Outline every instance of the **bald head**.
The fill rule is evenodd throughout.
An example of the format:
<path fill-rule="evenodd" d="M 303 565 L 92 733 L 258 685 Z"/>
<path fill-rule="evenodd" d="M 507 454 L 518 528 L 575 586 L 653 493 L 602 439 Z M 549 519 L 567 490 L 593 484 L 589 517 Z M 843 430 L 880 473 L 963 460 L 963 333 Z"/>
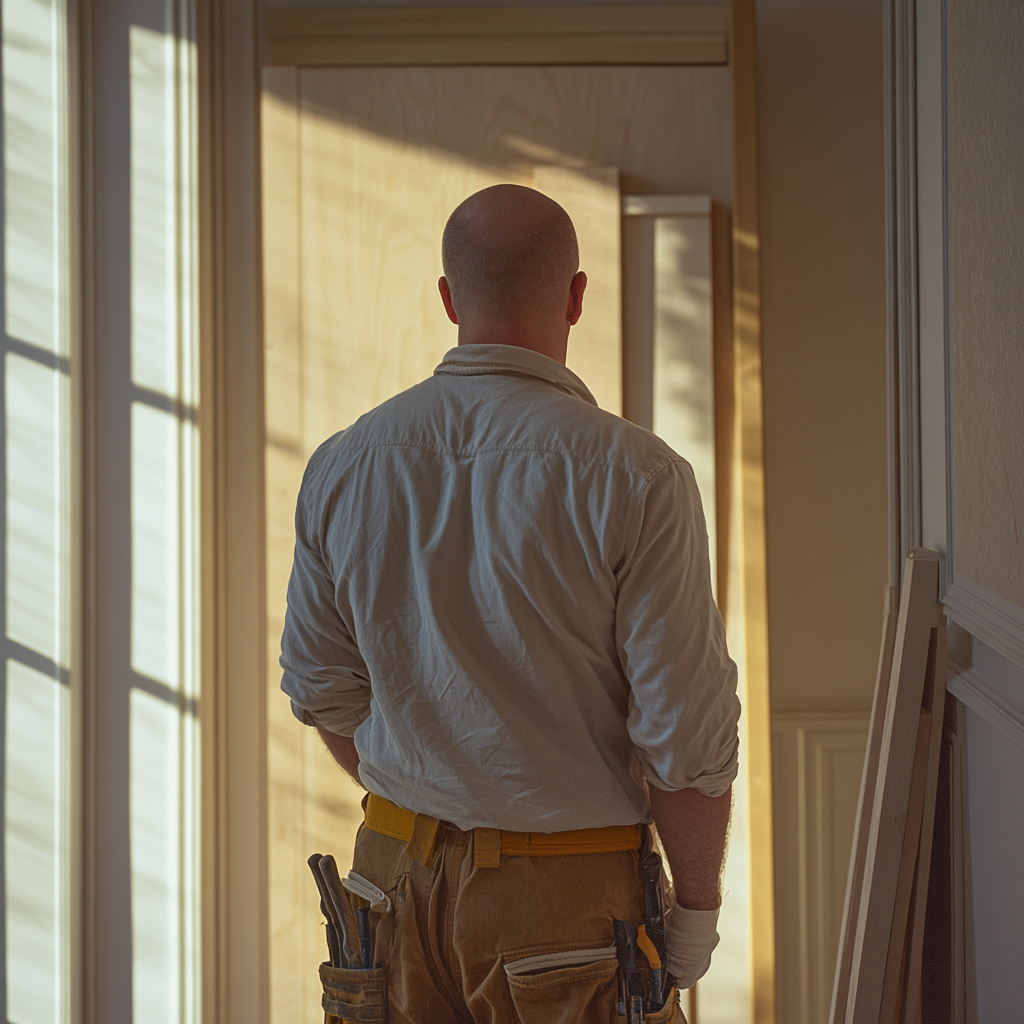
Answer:
<path fill-rule="evenodd" d="M 576 234 L 566 210 L 542 193 L 522 186 L 505 184 L 484 189 L 467 198 L 449 217 L 442 240 L 442 262 L 455 308 L 461 317 L 471 313 L 496 318 L 522 318 L 564 310 L 579 260 Z"/>

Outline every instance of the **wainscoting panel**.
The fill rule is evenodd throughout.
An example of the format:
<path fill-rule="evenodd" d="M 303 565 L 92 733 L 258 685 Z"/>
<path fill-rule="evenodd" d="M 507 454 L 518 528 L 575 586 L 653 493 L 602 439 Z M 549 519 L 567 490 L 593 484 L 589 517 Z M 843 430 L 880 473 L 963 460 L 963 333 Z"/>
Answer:
<path fill-rule="evenodd" d="M 827 1024 L 852 841 L 870 714 L 870 708 L 847 710 L 789 710 L 772 714 L 776 929 L 777 1019 L 788 1024 Z"/>

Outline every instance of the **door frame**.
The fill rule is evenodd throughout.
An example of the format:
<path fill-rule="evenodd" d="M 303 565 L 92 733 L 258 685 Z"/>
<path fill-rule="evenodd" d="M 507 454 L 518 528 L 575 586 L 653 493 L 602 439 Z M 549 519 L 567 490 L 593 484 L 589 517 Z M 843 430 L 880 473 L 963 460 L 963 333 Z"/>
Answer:
<path fill-rule="evenodd" d="M 344 66 L 491 64 L 729 64 L 732 83 L 733 174 L 731 303 L 725 303 L 732 343 L 716 365 L 716 414 L 720 463 L 719 506 L 727 511 L 727 572 L 719 574 L 723 611 L 745 680 L 744 733 L 749 796 L 752 993 L 755 1024 L 775 1024 L 774 894 L 764 475 L 754 0 L 734 0 L 727 6 L 634 6 L 469 8 L 260 8 L 254 0 L 200 0 L 198 21 L 201 238 L 201 287 L 203 487 L 203 749 L 203 1018 L 231 1024 L 264 1024 L 269 1018 L 268 968 L 264 589 L 262 305 L 260 241 L 259 73 L 263 65 Z"/>

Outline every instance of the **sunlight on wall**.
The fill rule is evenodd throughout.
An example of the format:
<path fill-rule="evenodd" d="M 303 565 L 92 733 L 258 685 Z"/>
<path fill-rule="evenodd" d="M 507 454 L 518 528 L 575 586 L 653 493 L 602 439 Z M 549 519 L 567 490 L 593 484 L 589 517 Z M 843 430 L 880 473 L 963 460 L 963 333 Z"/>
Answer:
<path fill-rule="evenodd" d="M 712 581 L 716 584 L 716 507 L 713 344 L 711 314 L 711 215 L 654 217 L 655 287 L 653 430 L 691 464 L 700 492 L 708 531 Z"/>
<path fill-rule="evenodd" d="M 194 76 L 193 44 L 174 35 L 133 25 L 130 35 L 131 121 L 131 369 L 134 398 L 131 413 L 131 561 L 130 833 L 132 912 L 132 984 L 134 1020 L 148 1024 L 180 1024 L 198 1019 L 198 856 L 198 727 L 195 704 L 198 691 L 198 589 L 196 376 L 198 359 L 194 310 L 194 184 L 191 105 Z M 164 9 L 170 23 L 176 12 L 170 3 Z"/>
<path fill-rule="evenodd" d="M 4 236 L 3 256 L 4 548 L 6 576 L 3 596 L 5 691 L 4 716 L 4 898 L 6 1019 L 15 1024 L 55 1024 L 69 1020 L 69 683 L 69 465 L 68 313 L 63 49 L 64 11 L 60 0 L 5 0 L 2 11 Z"/>

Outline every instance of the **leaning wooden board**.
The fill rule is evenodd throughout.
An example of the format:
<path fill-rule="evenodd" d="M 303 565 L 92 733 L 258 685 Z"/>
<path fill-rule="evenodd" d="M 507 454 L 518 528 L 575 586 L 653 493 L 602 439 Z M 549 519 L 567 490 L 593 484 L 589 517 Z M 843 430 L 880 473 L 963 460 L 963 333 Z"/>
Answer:
<path fill-rule="evenodd" d="M 938 593 L 939 554 L 919 547 L 910 553 L 905 571 L 876 766 L 870 764 L 875 751 L 869 749 L 869 769 L 875 768 L 874 782 L 866 775 L 862 814 L 855 839 L 846 926 L 841 941 L 832 1024 L 876 1024 L 897 1020 L 906 988 L 906 940 L 915 875 L 919 861 L 922 833 L 927 830 L 930 844 L 931 817 L 925 817 L 929 785 L 934 776 L 931 763 L 934 745 L 932 724 L 935 690 L 942 686 L 944 672 L 929 655 L 934 630 L 942 624 Z M 936 685 L 927 688 L 928 708 L 922 706 L 929 674 Z M 879 678 L 879 700 L 884 677 Z"/>
<path fill-rule="evenodd" d="M 923 957 L 931 866 L 933 833 L 945 712 L 945 695 L 946 633 L 943 621 L 934 630 L 923 706 L 929 713 L 930 727 L 927 776 L 925 782 L 923 821 L 914 887 L 914 900 L 911 906 L 911 917 L 908 923 L 908 941 L 907 980 L 905 988 L 903 1018 L 908 1024 L 917 1024 L 921 1019 Z"/>
<path fill-rule="evenodd" d="M 853 948 L 857 925 L 876 779 L 886 712 L 896 633 L 898 591 L 894 588 L 886 588 L 884 595 L 883 629 L 865 760 L 858 805 L 840 936 L 830 1016 L 832 1024 L 843 1020 L 848 997 Z"/>
<path fill-rule="evenodd" d="M 923 930 L 923 912 L 926 907 L 935 793 L 942 723 L 942 705 L 936 712 L 933 706 L 934 696 L 938 689 L 935 673 L 939 628 L 930 630 L 930 640 L 924 680 L 902 852 L 897 883 L 878 1021 L 895 1022 L 902 1020 L 902 1010 L 909 993 L 920 992 L 919 963 L 915 974 L 910 947 L 919 948 L 912 927 L 919 911 Z"/>

